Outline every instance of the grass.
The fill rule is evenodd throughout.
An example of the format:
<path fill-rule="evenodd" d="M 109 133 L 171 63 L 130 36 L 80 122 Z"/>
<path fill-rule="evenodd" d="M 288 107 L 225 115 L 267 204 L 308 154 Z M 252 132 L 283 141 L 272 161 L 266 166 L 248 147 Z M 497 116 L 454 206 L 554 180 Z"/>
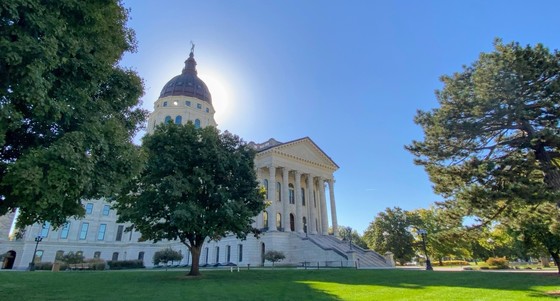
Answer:
<path fill-rule="evenodd" d="M 186 271 L 98 271 L 64 272 L 54 273 L 45 271 L 29 272 L 0 272 L 0 300 L 175 300 L 297 300 L 301 301 L 314 300 L 551 300 L 557 298 L 545 293 L 560 290 L 560 278 L 555 274 L 492 272 L 454 272 L 411 270 L 306 270 L 284 269 L 266 270 L 256 269 L 251 271 L 243 270 L 238 273 L 221 270 L 217 271 L 203 271 L 203 277 L 191 278 L 185 276 Z"/>

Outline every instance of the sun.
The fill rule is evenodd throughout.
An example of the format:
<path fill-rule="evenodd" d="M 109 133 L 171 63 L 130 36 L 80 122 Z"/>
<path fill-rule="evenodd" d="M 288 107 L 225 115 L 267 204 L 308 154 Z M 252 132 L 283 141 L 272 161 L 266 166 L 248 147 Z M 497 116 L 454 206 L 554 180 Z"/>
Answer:
<path fill-rule="evenodd" d="M 219 125 L 228 121 L 234 116 L 233 111 L 233 107 L 229 105 L 234 97 L 233 92 L 228 83 L 219 73 L 211 70 L 204 70 L 203 72 L 199 71 L 198 77 L 205 82 L 211 94 L 212 98 L 212 103 L 215 110 L 215 119 L 218 124 Z"/>

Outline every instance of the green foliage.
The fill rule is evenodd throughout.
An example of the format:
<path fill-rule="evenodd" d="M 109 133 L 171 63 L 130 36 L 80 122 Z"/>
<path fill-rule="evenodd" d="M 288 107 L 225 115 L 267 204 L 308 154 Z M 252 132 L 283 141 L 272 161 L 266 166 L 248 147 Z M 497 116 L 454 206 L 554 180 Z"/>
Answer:
<path fill-rule="evenodd" d="M 165 248 L 165 249 L 155 252 L 153 256 L 153 265 L 157 265 L 161 263 L 166 264 L 170 261 L 172 262 L 177 261 L 179 261 L 183 259 L 183 255 L 181 253 L 170 248 Z"/>
<path fill-rule="evenodd" d="M 495 52 L 482 53 L 476 62 L 451 76 L 442 76 L 444 88 L 436 93 L 440 107 L 429 112 L 419 111 L 415 120 L 424 130 L 424 141 L 415 141 L 406 148 L 417 157 L 416 163 L 424 166 L 435 186 L 435 191 L 464 207 L 482 209 L 480 217 L 490 219 L 513 202 L 532 204 L 560 199 L 560 176 L 558 162 L 553 159 L 560 155 L 559 123 L 560 119 L 560 105 L 557 99 L 560 89 L 560 55 L 557 51 L 551 52 L 541 44 L 523 47 L 516 43 L 504 44 L 498 40 L 495 44 Z"/>
<path fill-rule="evenodd" d="M 285 259 L 285 256 L 283 252 L 279 251 L 270 250 L 265 253 L 264 258 L 266 260 L 272 262 L 273 266 L 274 266 L 275 263 Z"/>
<path fill-rule="evenodd" d="M 101 259 L 88 259 L 84 261 L 86 262 L 85 263 L 89 265 L 89 269 L 94 270 L 105 270 L 106 264 L 107 264 L 105 260 Z"/>
<path fill-rule="evenodd" d="M 351 238 L 352 243 L 362 248 L 367 249 L 368 247 L 366 242 L 363 238 L 357 231 L 357 230 L 350 228 L 352 227 L 347 227 L 340 225 L 338 225 L 338 229 L 339 235 L 343 240 L 347 241 Z M 332 228 L 329 228 L 329 234 L 332 234 Z"/>
<path fill-rule="evenodd" d="M 364 234 L 364 238 L 369 248 L 383 254 L 389 251 L 394 254 L 394 259 L 402 265 L 411 260 L 415 254 L 413 247 L 414 239 L 408 228 L 412 226 L 411 219 L 407 218 L 408 212 L 398 207 L 392 208 L 386 208 L 385 212 L 380 212 L 370 224 Z"/>
<path fill-rule="evenodd" d="M 142 148 L 147 160 L 141 175 L 132 181 L 117 198 L 115 207 L 118 211 L 120 222 L 131 222 L 137 230 L 141 232 L 144 239 L 156 242 L 162 240 L 178 240 L 189 248 L 193 257 L 190 275 L 199 275 L 199 262 L 200 252 L 205 239 L 218 240 L 228 234 L 243 239 L 250 233 L 258 234 L 258 230 L 252 228 L 253 217 L 257 215 L 265 208 L 264 195 L 256 178 L 254 167 L 255 152 L 238 137 L 227 132 L 221 134 L 215 127 L 197 128 L 190 122 L 185 125 L 165 124 L 158 126 L 153 134 L 144 137 Z"/>
<path fill-rule="evenodd" d="M 486 262 L 490 268 L 494 267 L 497 269 L 508 269 L 509 267 L 509 261 L 504 257 L 492 257 L 488 259 L 487 260 Z"/>
<path fill-rule="evenodd" d="M 62 256 L 62 257 L 56 259 L 68 264 L 74 264 L 81 263 L 85 262 L 84 256 L 78 253 L 73 253 L 75 252 L 71 251 Z"/>
<path fill-rule="evenodd" d="M 107 264 L 111 270 L 132 269 L 136 269 L 145 268 L 144 263 L 143 265 L 143 260 L 132 260 L 114 261 L 110 260 L 112 261 L 107 261 Z"/>
<path fill-rule="evenodd" d="M 0 109 L 0 216 L 17 207 L 20 211 L 18 222 L 19 227 L 49 221 L 55 227 L 65 224 L 67 217 L 79 217 L 85 215 L 79 199 L 108 196 L 117 191 L 127 179 L 139 171 L 138 153 L 131 140 L 147 116 L 146 111 L 138 108 L 139 98 L 143 92 L 142 81 L 133 71 L 121 69 L 117 64 L 123 52 L 135 49 L 134 32 L 126 27 L 127 13 L 118 0 L 72 1 L 13 0 L 2 3 L 0 11 Z"/>

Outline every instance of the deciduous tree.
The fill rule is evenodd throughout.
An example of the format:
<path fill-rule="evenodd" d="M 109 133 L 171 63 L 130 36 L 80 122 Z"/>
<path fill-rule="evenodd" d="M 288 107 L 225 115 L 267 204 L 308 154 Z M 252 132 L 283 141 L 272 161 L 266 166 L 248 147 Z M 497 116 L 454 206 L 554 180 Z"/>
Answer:
<path fill-rule="evenodd" d="M 141 232 L 144 239 L 156 242 L 162 240 L 177 240 L 186 245 L 192 254 L 192 265 L 189 275 L 199 276 L 199 260 L 202 246 L 206 239 L 217 240 L 227 235 L 234 235 L 243 240 L 251 232 L 258 234 L 257 230 L 251 227 L 254 217 L 265 209 L 264 192 L 256 180 L 254 161 L 255 152 L 238 137 L 227 132 L 221 134 L 215 127 L 197 128 L 190 122 L 186 125 L 166 124 L 159 125 L 153 134 L 144 137 L 142 147 L 147 159 L 144 169 L 139 177 L 135 179 L 117 199 L 117 208 L 120 222 L 131 222 L 137 230 Z"/>
<path fill-rule="evenodd" d="M 142 81 L 134 72 L 120 68 L 117 64 L 124 52 L 135 48 L 134 32 L 126 26 L 127 12 L 117 0 L 71 1 L 12 0 L 0 4 L 0 215 L 19 207 L 19 226 L 48 221 L 55 227 L 64 224 L 68 217 L 82 217 L 85 212 L 81 205 L 80 199 L 107 196 L 116 191 L 127 178 L 139 171 L 138 157 L 132 138 L 146 118 L 146 112 L 138 108 L 139 98 L 143 92 Z"/>

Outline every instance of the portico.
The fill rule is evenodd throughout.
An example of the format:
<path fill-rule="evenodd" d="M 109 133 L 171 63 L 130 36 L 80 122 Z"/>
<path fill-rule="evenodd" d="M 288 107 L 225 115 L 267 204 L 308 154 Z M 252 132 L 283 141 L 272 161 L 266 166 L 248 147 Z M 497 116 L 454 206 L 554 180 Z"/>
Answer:
<path fill-rule="evenodd" d="M 334 236 L 338 236 L 333 174 L 339 167 L 308 137 L 285 143 L 281 143 L 273 139 L 261 144 L 250 143 L 257 152 L 255 163 L 257 171 L 257 177 L 267 192 L 266 199 L 269 205 L 264 212 L 257 217 L 256 226 L 266 231 L 294 232 L 300 235 L 311 234 L 328 235 L 329 224 L 333 226 Z M 327 211 L 326 184 L 329 190 L 330 220 Z"/>

